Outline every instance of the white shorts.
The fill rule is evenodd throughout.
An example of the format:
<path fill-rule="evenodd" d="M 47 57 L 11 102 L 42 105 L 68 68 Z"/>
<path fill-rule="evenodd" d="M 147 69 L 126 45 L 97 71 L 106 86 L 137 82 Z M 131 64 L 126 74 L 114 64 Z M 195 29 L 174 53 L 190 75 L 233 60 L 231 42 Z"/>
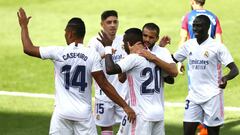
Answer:
<path fill-rule="evenodd" d="M 124 114 L 124 112 L 122 108 L 113 102 L 111 101 L 104 101 L 96 99 L 95 100 L 95 106 L 94 113 L 95 121 L 96 125 L 103 127 L 107 127 L 115 125 L 116 123 L 120 123 L 122 118 Z"/>
<path fill-rule="evenodd" d="M 75 121 L 64 119 L 60 117 L 55 113 L 53 113 L 51 120 L 50 126 L 49 135 L 97 135 L 97 132 L 96 125 L 95 125 L 93 117 L 92 116 L 89 120 L 81 121 Z"/>
<path fill-rule="evenodd" d="M 213 97 L 209 100 L 205 102 L 200 104 L 196 104 L 187 99 L 186 98 L 186 103 L 184 117 L 184 122 L 197 122 L 202 123 L 208 126 L 213 127 L 222 125 L 224 121 L 224 114 L 223 93 L 220 93 L 220 94 Z"/>
<path fill-rule="evenodd" d="M 164 123 L 163 119 L 162 121 L 147 121 L 143 119 L 141 115 L 137 115 L 136 122 L 133 124 L 128 122 L 126 114 L 123 118 L 120 126 L 117 135 L 165 135 Z"/>

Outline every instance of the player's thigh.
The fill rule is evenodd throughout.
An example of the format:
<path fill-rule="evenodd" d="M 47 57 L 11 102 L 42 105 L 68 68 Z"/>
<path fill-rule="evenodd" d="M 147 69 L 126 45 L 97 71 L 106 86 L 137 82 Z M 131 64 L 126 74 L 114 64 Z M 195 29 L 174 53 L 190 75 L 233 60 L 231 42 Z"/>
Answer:
<path fill-rule="evenodd" d="M 130 128 L 130 124 L 127 118 L 127 116 L 124 112 L 124 116 L 122 118 L 119 129 L 117 135 L 128 135 L 129 130 Z"/>
<path fill-rule="evenodd" d="M 224 121 L 224 106 L 223 95 L 222 93 L 220 94 L 215 96 L 204 104 L 203 103 L 202 107 L 204 111 L 204 124 L 211 127 L 218 126 L 222 125 Z"/>
<path fill-rule="evenodd" d="M 153 122 L 152 135 L 165 135 L 164 121 L 163 120 L 161 121 Z"/>
<path fill-rule="evenodd" d="M 143 119 L 142 115 L 137 115 L 137 118 L 136 123 L 131 124 L 132 126 L 130 127 L 132 132 L 133 130 L 135 133 L 135 135 L 147 135 L 152 134 L 153 122 L 147 121 Z"/>
<path fill-rule="evenodd" d="M 202 122 L 203 120 L 203 111 L 200 105 L 194 103 L 187 99 L 186 102 L 184 114 L 184 120 L 182 121 L 187 122 Z"/>
<path fill-rule="evenodd" d="M 103 127 L 107 127 L 111 126 L 115 124 L 114 113 L 115 113 L 114 110 L 114 103 L 112 102 L 108 102 L 96 99 L 95 103 L 94 116 L 96 125 Z"/>
<path fill-rule="evenodd" d="M 88 120 L 87 120 L 79 122 L 75 122 L 74 125 L 73 130 L 74 128 L 74 135 L 97 135 L 97 132 L 96 125 L 95 125 L 93 117 L 92 117 Z"/>
<path fill-rule="evenodd" d="M 49 135 L 72 135 L 73 133 L 73 125 L 72 121 L 61 118 L 60 117 L 55 114 L 57 113 L 53 113 L 51 120 L 50 126 Z"/>

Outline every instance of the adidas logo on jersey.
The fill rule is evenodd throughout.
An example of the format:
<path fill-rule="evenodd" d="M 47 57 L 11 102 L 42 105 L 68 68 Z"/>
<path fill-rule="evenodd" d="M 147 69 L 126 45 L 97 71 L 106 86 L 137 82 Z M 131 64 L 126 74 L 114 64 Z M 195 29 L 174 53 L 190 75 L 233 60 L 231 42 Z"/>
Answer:
<path fill-rule="evenodd" d="M 219 121 L 221 120 L 217 117 L 213 120 L 215 121 Z"/>

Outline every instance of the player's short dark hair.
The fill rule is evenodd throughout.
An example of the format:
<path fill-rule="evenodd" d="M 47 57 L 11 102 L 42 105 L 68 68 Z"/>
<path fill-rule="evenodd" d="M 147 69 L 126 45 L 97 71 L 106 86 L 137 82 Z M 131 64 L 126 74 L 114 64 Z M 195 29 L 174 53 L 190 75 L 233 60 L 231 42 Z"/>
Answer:
<path fill-rule="evenodd" d="M 207 25 L 208 30 L 209 29 L 211 22 L 208 16 L 204 15 L 200 15 L 198 16 L 193 20 L 196 21 L 194 20 L 199 20 L 203 22 L 206 27 Z"/>
<path fill-rule="evenodd" d="M 80 18 L 75 17 L 71 19 L 70 19 L 68 23 L 66 28 L 71 30 L 75 32 L 76 33 L 74 33 L 76 37 L 83 38 L 84 38 L 86 31 L 85 25 L 82 19 Z"/>
<path fill-rule="evenodd" d="M 194 0 L 196 3 L 202 6 L 205 4 L 205 0 Z"/>
<path fill-rule="evenodd" d="M 125 31 L 124 39 L 125 41 L 130 43 L 130 47 L 131 46 L 140 41 L 141 42 L 143 42 L 142 31 L 140 29 L 136 28 L 130 28 Z"/>
<path fill-rule="evenodd" d="M 113 10 L 108 10 L 104 11 L 101 15 L 101 19 L 102 21 L 106 20 L 109 16 L 113 16 L 118 17 L 118 15 L 117 11 Z"/>
<path fill-rule="evenodd" d="M 159 36 L 160 30 L 160 28 L 158 27 L 159 26 L 154 23 L 147 23 L 143 26 L 142 31 L 144 28 L 148 28 L 147 29 L 156 31 L 156 33 L 157 35 L 155 36 Z"/>

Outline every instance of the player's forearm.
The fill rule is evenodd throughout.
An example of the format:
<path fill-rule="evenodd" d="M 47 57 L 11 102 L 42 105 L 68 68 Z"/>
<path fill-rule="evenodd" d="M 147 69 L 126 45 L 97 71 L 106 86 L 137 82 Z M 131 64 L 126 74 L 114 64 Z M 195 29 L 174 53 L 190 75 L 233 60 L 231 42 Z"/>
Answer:
<path fill-rule="evenodd" d="M 118 65 L 115 64 L 112 59 L 112 55 L 111 54 L 107 54 L 106 56 L 105 54 L 105 65 L 107 74 L 109 74 L 109 75 L 121 73 L 121 69 L 119 69 Z"/>
<path fill-rule="evenodd" d="M 35 53 L 37 52 L 39 48 L 34 46 L 29 36 L 28 27 L 26 26 L 22 26 L 21 29 L 21 37 L 23 46 L 23 50 L 25 54 L 27 54 L 31 56 L 40 57 L 40 54 L 39 53 Z"/>
<path fill-rule="evenodd" d="M 164 82 L 168 83 L 169 84 L 174 84 L 174 78 L 170 76 L 168 76 L 164 78 Z"/>
<path fill-rule="evenodd" d="M 236 77 L 239 73 L 239 71 L 235 63 L 233 62 L 227 65 L 227 66 L 230 70 L 228 74 L 223 77 L 227 80 L 227 81 L 232 79 Z"/>
<path fill-rule="evenodd" d="M 162 69 L 170 76 L 172 77 L 176 77 L 178 73 L 177 68 L 175 63 L 168 63 L 162 60 L 155 56 L 152 60 L 152 62 L 153 62 Z"/>
<path fill-rule="evenodd" d="M 114 87 L 109 83 L 106 82 L 104 86 L 106 87 L 102 88 L 101 88 L 108 97 L 117 104 L 121 107 L 123 108 L 129 105 L 127 105 L 127 104 L 116 91 Z"/>

